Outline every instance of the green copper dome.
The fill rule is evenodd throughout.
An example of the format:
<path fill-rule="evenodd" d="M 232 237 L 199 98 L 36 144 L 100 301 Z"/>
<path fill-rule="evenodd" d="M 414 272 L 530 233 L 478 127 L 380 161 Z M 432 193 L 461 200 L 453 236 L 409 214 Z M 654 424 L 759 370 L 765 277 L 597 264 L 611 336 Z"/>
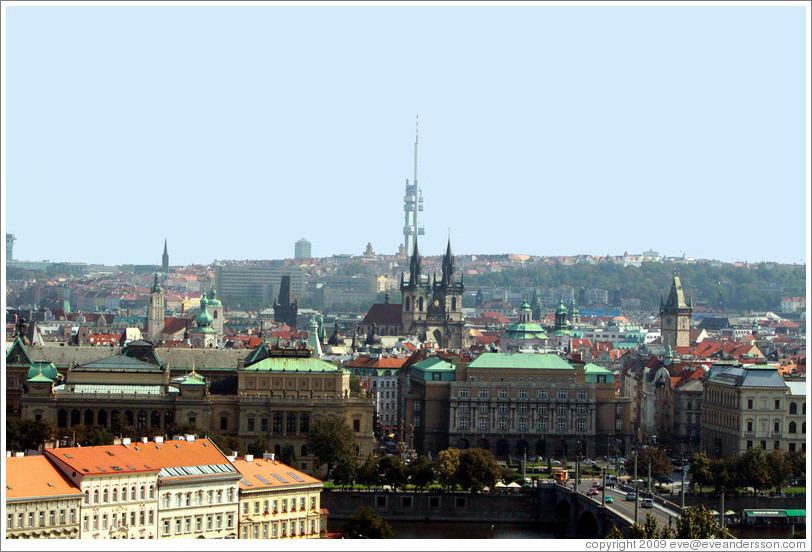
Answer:
<path fill-rule="evenodd" d="M 207 307 L 207 302 L 205 292 L 202 297 L 200 302 L 201 306 L 201 310 L 195 318 L 195 322 L 199 328 L 204 328 L 210 326 L 213 321 L 212 315 L 208 312 Z"/>
<path fill-rule="evenodd" d="M 567 309 L 563 304 L 563 302 L 561 302 L 556 310 L 556 314 L 567 314 Z"/>
<path fill-rule="evenodd" d="M 526 301 L 523 301 L 521 305 L 519 310 L 526 311 L 531 311 L 531 307 L 529 305 Z"/>
<path fill-rule="evenodd" d="M 221 301 L 217 300 L 216 297 L 216 290 L 212 289 L 209 295 L 209 299 L 207 301 L 207 305 L 214 307 L 218 307 L 222 306 L 222 305 Z"/>

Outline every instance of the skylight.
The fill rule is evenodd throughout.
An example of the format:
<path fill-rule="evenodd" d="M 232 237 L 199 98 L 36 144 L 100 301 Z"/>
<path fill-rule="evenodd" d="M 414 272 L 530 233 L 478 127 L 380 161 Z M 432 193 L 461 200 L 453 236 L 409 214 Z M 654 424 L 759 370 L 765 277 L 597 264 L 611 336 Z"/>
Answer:
<path fill-rule="evenodd" d="M 242 478 L 241 477 L 240 482 L 243 483 L 248 486 L 254 486 L 244 478 Z"/>
<path fill-rule="evenodd" d="M 297 481 L 302 482 L 304 482 L 304 480 L 297 475 L 291 472 L 287 472 L 287 474 Z"/>
<path fill-rule="evenodd" d="M 272 476 L 281 482 L 287 484 L 288 482 L 278 474 L 271 474 Z"/>
<path fill-rule="evenodd" d="M 260 475 L 255 475 L 255 477 L 265 484 L 270 484 L 270 482 L 262 476 Z"/>

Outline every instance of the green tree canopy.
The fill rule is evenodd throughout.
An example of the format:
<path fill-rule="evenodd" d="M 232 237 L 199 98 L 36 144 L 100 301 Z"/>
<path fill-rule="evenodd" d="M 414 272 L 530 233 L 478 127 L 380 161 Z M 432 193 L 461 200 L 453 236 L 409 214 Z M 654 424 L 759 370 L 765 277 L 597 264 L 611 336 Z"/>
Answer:
<path fill-rule="evenodd" d="M 682 514 L 677 520 L 676 537 L 682 539 L 707 539 L 715 537 L 723 537 L 724 533 L 712 515 L 702 506 L 697 507 L 687 507 L 683 510 Z"/>
<path fill-rule="evenodd" d="M 500 475 L 500 470 L 491 452 L 480 448 L 471 448 L 463 451 L 460 455 L 459 467 L 457 473 L 457 477 L 460 484 L 463 488 L 473 492 L 479 492 L 485 487 L 493 487 L 496 483 Z"/>
<path fill-rule="evenodd" d="M 327 466 L 326 478 L 330 479 L 333 466 L 341 459 L 349 457 L 354 458 L 355 454 L 355 438 L 353 432 L 344 419 L 334 415 L 330 415 L 318 420 L 312 424 L 308 439 L 308 446 L 314 458 L 314 468 L 318 469 L 323 465 Z"/>
<path fill-rule="evenodd" d="M 776 492 L 780 493 L 783 486 L 791 472 L 791 466 L 788 460 L 788 455 L 783 453 L 779 450 L 772 450 L 766 456 L 768 479 L 769 484 Z"/>
<path fill-rule="evenodd" d="M 448 489 L 456 485 L 457 481 L 457 477 L 460 461 L 460 451 L 454 447 L 440 452 L 434 462 L 434 468 L 435 474 L 439 483 Z"/>
<path fill-rule="evenodd" d="M 395 534 L 391 526 L 385 521 L 369 507 L 364 506 L 359 508 L 355 515 L 343 524 L 342 530 L 344 538 L 353 539 L 367 538 L 368 539 L 378 539 L 393 538 Z"/>
<path fill-rule="evenodd" d="M 429 486 L 434 482 L 434 471 L 432 463 L 427 457 L 421 455 L 410 462 L 407 468 L 409 479 L 414 486 L 420 489 L 424 489 Z"/>
<path fill-rule="evenodd" d="M 395 490 L 405 485 L 407 480 L 407 475 L 406 466 L 398 455 L 386 455 L 379 461 L 378 466 L 382 481 L 386 484 L 391 486 Z"/>
<path fill-rule="evenodd" d="M 380 482 L 380 478 L 377 458 L 370 453 L 363 465 L 358 469 L 357 480 L 360 484 L 372 487 L 377 486 Z"/>
<path fill-rule="evenodd" d="M 663 448 L 649 446 L 638 451 L 638 456 L 637 465 L 639 477 L 645 477 L 648 473 L 648 464 L 651 463 L 651 475 L 653 479 L 667 474 L 671 472 L 671 463 Z M 628 474 L 634 474 L 634 455 L 630 455 L 626 460 L 624 466 Z"/>
<path fill-rule="evenodd" d="M 7 450 L 18 451 L 34 450 L 39 448 L 42 444 L 55 438 L 57 434 L 57 429 L 55 425 L 52 421 L 45 419 L 38 420 L 24 419 L 13 417 L 6 417 L 6 446 Z"/>
<path fill-rule="evenodd" d="M 694 453 L 691 457 L 690 461 L 691 483 L 699 486 L 700 488 L 711 484 L 712 478 L 710 466 L 710 461 L 705 454 L 699 453 Z"/>

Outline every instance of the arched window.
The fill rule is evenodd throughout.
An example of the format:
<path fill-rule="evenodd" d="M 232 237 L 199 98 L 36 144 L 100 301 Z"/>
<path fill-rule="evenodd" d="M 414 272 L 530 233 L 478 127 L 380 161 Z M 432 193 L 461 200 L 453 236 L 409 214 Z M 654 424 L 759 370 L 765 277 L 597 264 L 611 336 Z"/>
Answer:
<path fill-rule="evenodd" d="M 89 490 L 86 490 L 84 494 L 84 500 L 85 504 L 89 504 L 90 503 Z"/>
<path fill-rule="evenodd" d="M 80 423 L 80 411 L 77 409 L 73 409 L 71 412 L 71 418 L 70 425 L 72 426 L 81 424 Z"/>
<path fill-rule="evenodd" d="M 797 414 L 797 405 L 795 402 L 791 402 L 789 406 L 789 413 L 792 414 Z"/>
<path fill-rule="evenodd" d="M 122 501 L 127 501 L 127 489 L 128 488 L 124 487 L 122 489 L 122 498 L 121 496 Z"/>
<path fill-rule="evenodd" d="M 152 411 L 150 417 L 150 426 L 153 428 L 160 428 L 161 416 L 160 412 L 156 411 Z"/>
<path fill-rule="evenodd" d="M 296 419 L 297 417 L 295 413 L 288 413 L 287 419 L 287 423 L 286 432 L 289 433 L 295 433 L 296 429 Z"/>
<path fill-rule="evenodd" d="M 99 502 L 99 493 L 98 489 L 95 489 L 93 495 L 93 502 L 94 504 L 98 504 Z"/>
<path fill-rule="evenodd" d="M 149 488 L 149 498 L 154 498 L 154 491 L 155 493 L 154 485 L 151 484 Z"/>
<path fill-rule="evenodd" d="M 133 486 L 131 488 L 131 500 L 136 500 L 137 495 L 136 494 L 136 488 L 137 487 Z"/>
<path fill-rule="evenodd" d="M 301 448 L 301 454 L 300 454 L 302 457 L 306 457 L 308 454 L 308 449 L 307 445 L 302 445 Z"/>
<path fill-rule="evenodd" d="M 451 307 L 454 312 L 457 308 L 457 301 L 456 297 L 452 297 Z"/>
<path fill-rule="evenodd" d="M 105 503 L 109 502 L 109 498 L 108 491 L 107 489 L 104 489 L 102 495 L 102 499 L 104 503 Z"/>
<path fill-rule="evenodd" d="M 309 413 L 303 412 L 300 416 L 300 424 L 299 428 L 301 433 L 309 433 Z"/>
<path fill-rule="evenodd" d="M 97 416 L 98 425 L 102 427 L 107 427 L 107 411 L 105 410 L 99 410 Z"/>
<path fill-rule="evenodd" d="M 112 500 L 113 502 L 117 502 L 118 500 L 118 491 L 117 487 L 112 489 Z"/>
<path fill-rule="evenodd" d="M 418 300 L 418 310 L 421 312 L 423 312 L 423 299 L 421 296 Z"/>
<path fill-rule="evenodd" d="M 227 501 L 229 502 L 233 502 L 234 498 L 234 490 L 233 488 L 229 488 L 227 492 Z"/>
<path fill-rule="evenodd" d="M 57 426 L 61 428 L 67 428 L 67 409 L 59 409 L 57 416 Z"/>
<path fill-rule="evenodd" d="M 797 426 L 795 421 L 789 423 L 789 433 L 793 433 L 793 434 L 797 432 Z"/>
<path fill-rule="evenodd" d="M 88 409 L 87 409 L 84 414 L 84 425 L 89 426 L 93 425 L 94 423 L 94 415 L 92 410 Z"/>
<path fill-rule="evenodd" d="M 125 412 L 125 418 L 127 425 L 133 426 L 134 422 L 134 415 L 132 411 L 128 410 L 126 411 Z"/>
<path fill-rule="evenodd" d="M 140 499 L 145 499 L 145 486 L 142 485 L 140 488 Z"/>
<path fill-rule="evenodd" d="M 137 422 L 137 427 L 138 429 L 145 428 L 147 423 L 147 415 L 145 410 L 140 410 L 138 411 Z"/>

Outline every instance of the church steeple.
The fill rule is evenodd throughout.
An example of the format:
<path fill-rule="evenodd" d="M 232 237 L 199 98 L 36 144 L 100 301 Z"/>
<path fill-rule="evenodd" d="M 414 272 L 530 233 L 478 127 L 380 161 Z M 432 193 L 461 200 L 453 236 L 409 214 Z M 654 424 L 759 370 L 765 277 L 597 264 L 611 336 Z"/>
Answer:
<path fill-rule="evenodd" d="M 421 286 L 421 260 L 419 255 L 418 244 L 415 237 L 414 244 L 414 250 L 410 262 L 410 270 L 409 287 L 413 288 Z"/>
<path fill-rule="evenodd" d="M 164 249 L 162 257 L 162 273 L 168 273 L 169 269 L 169 259 L 167 239 L 165 237 L 165 242 Z"/>
<path fill-rule="evenodd" d="M 454 270 L 453 257 L 451 252 L 450 237 L 449 235 L 447 250 L 442 262 L 442 277 L 441 284 L 445 287 L 453 284 L 453 274 Z"/>

